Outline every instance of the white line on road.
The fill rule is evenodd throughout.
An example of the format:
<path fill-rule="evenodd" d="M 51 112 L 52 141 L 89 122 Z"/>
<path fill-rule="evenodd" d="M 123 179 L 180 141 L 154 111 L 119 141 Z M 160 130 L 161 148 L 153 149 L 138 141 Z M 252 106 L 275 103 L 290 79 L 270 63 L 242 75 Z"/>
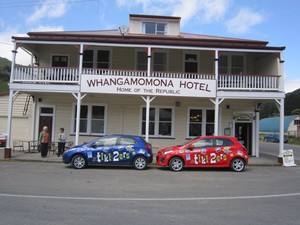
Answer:
<path fill-rule="evenodd" d="M 48 199 L 52 199 L 73 200 L 83 200 L 104 201 L 192 201 L 213 200 L 227 200 L 248 199 L 253 199 L 268 198 L 289 197 L 296 196 L 300 196 L 300 193 L 290 193 L 282 194 L 266 195 L 246 196 L 224 197 L 207 197 L 185 198 L 113 198 L 83 197 L 73 197 L 53 196 L 31 195 L 8 194 L 1 193 L 0 192 L 0 197 L 4 197 L 25 198 L 29 198 Z"/>

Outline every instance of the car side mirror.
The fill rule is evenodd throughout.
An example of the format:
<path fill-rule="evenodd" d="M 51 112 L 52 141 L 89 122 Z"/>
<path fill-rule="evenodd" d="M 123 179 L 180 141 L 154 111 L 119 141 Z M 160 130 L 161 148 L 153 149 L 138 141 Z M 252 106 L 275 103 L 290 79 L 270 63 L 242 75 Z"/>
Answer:
<path fill-rule="evenodd" d="M 97 147 L 97 145 L 95 144 L 93 144 L 89 147 L 96 149 Z"/>
<path fill-rule="evenodd" d="M 193 145 L 189 145 L 188 148 L 189 150 L 193 151 L 195 148 L 195 146 Z"/>

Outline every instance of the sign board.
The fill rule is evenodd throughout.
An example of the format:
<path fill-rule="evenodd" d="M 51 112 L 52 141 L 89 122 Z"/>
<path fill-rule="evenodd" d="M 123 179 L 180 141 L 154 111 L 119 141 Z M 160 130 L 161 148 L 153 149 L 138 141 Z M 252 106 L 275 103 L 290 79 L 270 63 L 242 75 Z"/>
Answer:
<path fill-rule="evenodd" d="M 216 98 L 216 80 L 200 79 L 190 79 L 170 78 L 148 77 L 123 76 L 101 75 L 94 75 L 82 74 L 81 79 L 81 92 L 86 93 L 95 93 L 118 94 L 146 95 L 153 96 L 170 96 L 193 97 L 203 97 Z"/>
<path fill-rule="evenodd" d="M 297 166 L 294 162 L 294 157 L 293 150 L 289 149 L 290 150 L 283 150 L 283 166 L 289 167 L 290 166 Z"/>

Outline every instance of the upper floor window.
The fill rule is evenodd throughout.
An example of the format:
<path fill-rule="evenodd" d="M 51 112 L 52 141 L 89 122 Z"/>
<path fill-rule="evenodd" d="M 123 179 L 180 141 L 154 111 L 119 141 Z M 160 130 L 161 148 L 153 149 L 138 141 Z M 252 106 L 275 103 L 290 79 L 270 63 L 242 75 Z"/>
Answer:
<path fill-rule="evenodd" d="M 198 72 L 198 54 L 190 53 L 186 53 L 184 57 L 185 61 L 185 72 L 196 73 Z"/>
<path fill-rule="evenodd" d="M 219 57 L 218 65 L 219 63 L 219 74 L 243 74 L 245 73 L 244 64 L 244 56 L 242 55 L 223 55 Z"/>
<path fill-rule="evenodd" d="M 68 56 L 54 55 L 52 57 L 52 67 L 67 67 L 68 65 Z"/>
<path fill-rule="evenodd" d="M 83 56 L 83 68 L 99 68 L 108 69 L 110 64 L 110 51 L 108 50 L 85 50 Z"/>
<path fill-rule="evenodd" d="M 154 71 L 167 71 L 167 53 L 165 52 L 156 52 L 152 53 L 152 64 L 151 69 Z M 137 70 L 147 70 L 147 53 L 145 52 L 137 52 Z"/>
<path fill-rule="evenodd" d="M 146 34 L 153 34 L 164 35 L 168 32 L 166 30 L 167 24 L 165 23 L 149 22 L 148 22 L 144 22 L 143 25 L 143 33 Z"/>

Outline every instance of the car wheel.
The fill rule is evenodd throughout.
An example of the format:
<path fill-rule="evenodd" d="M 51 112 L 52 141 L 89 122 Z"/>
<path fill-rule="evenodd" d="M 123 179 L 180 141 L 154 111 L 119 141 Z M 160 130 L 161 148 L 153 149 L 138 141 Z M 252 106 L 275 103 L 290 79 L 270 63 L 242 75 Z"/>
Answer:
<path fill-rule="evenodd" d="M 182 170 L 184 166 L 184 162 L 182 158 L 178 157 L 176 157 L 172 158 L 169 162 L 169 168 L 172 170 L 178 172 L 176 171 L 180 171 Z"/>
<path fill-rule="evenodd" d="M 87 163 L 85 157 L 81 155 L 76 155 L 72 158 L 72 162 L 71 163 L 73 168 L 77 169 L 81 169 L 85 168 Z"/>
<path fill-rule="evenodd" d="M 138 170 L 144 170 L 147 166 L 147 161 L 145 157 L 141 156 L 137 156 L 133 161 L 133 167 Z"/>
<path fill-rule="evenodd" d="M 242 172 L 245 168 L 245 160 L 241 158 L 234 158 L 231 162 L 230 166 L 231 170 L 235 171 L 236 172 Z"/>

